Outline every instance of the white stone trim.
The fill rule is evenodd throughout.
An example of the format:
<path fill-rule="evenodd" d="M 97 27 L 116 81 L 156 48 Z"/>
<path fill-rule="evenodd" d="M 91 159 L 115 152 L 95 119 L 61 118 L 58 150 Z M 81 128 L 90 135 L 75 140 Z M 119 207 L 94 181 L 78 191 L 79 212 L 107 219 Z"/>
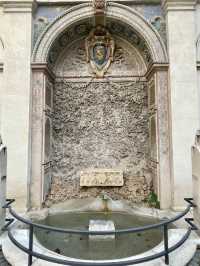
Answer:
<path fill-rule="evenodd" d="M 20 1 L 22 2 L 18 1 L 19 2 L 15 1 L 8 1 L 2 2 L 4 1 L 0 2 L 1 3 L 3 3 L 3 9 L 4 13 L 32 13 L 34 2 L 33 0 L 27 0 L 25 1 Z"/>
<path fill-rule="evenodd" d="M 164 44 L 156 30 L 137 12 L 128 7 L 121 4 L 113 3 L 110 2 L 107 7 L 106 16 L 123 22 L 134 28 L 146 41 L 152 56 L 154 62 L 161 63 L 167 62 L 167 53 Z M 32 59 L 34 61 L 32 62 L 47 63 L 48 53 L 51 48 L 51 46 L 56 39 L 66 28 L 75 23 L 82 20 L 93 16 L 93 9 L 91 3 L 84 3 L 71 8 L 66 11 L 52 22 L 43 33 L 38 40 L 35 46 Z"/>
<path fill-rule="evenodd" d="M 189 10 L 187 11 L 195 10 L 196 4 L 196 0 L 163 0 L 163 1 L 162 5 L 165 12 L 172 11 L 185 11 Z"/>

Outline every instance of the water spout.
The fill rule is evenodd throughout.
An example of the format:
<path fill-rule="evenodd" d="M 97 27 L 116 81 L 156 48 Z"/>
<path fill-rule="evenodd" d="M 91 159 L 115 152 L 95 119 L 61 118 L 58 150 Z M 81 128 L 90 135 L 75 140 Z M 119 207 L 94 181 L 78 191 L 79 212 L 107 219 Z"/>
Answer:
<path fill-rule="evenodd" d="M 109 210 L 109 206 L 108 205 L 109 201 L 112 201 L 112 198 L 104 192 L 103 191 L 100 195 L 100 197 L 102 200 L 103 206 L 103 210 L 104 212 L 108 212 Z"/>

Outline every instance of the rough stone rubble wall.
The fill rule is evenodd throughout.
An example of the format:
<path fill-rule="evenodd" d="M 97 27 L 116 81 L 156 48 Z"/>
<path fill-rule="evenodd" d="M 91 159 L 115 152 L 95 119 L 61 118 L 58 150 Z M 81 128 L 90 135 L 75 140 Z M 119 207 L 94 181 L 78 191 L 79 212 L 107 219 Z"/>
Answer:
<path fill-rule="evenodd" d="M 94 82 L 88 83 L 68 82 L 64 82 L 56 83 L 54 91 L 53 135 L 53 181 L 52 188 L 48 199 L 57 202 L 71 198 L 93 196 L 97 196 L 103 191 L 107 193 L 114 199 L 124 198 L 134 201 L 141 201 L 148 195 L 151 184 L 151 176 L 148 165 L 148 118 L 147 95 L 147 84 L 142 81 L 114 83 L 110 81 L 104 82 Z M 79 182 L 79 171 L 89 168 L 119 168 L 124 171 L 125 185 L 120 188 L 84 188 L 80 189 Z"/>

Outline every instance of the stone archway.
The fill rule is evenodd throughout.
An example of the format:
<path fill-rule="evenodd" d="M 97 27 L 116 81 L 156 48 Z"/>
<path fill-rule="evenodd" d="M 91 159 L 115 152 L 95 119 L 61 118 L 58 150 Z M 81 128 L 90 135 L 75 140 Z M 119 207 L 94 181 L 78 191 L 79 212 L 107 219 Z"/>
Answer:
<path fill-rule="evenodd" d="M 113 3 L 109 3 L 106 12 L 106 17 L 121 21 L 125 23 L 134 29 L 138 34 L 144 38 L 152 55 L 153 63 L 167 63 L 167 55 L 165 47 L 159 35 L 156 31 L 140 14 L 133 10 L 121 4 Z M 43 63 L 47 63 L 48 58 L 48 54 L 50 50 L 53 43 L 59 35 L 71 25 L 78 21 L 79 21 L 93 17 L 94 13 L 91 3 L 83 3 L 85 4 L 78 5 L 68 10 L 52 22 L 43 33 L 36 43 L 33 54 L 33 62 Z"/>
<path fill-rule="evenodd" d="M 149 163 L 151 169 L 155 176 L 154 181 L 154 188 L 159 197 L 162 209 L 170 207 L 171 202 L 170 167 L 169 127 L 168 95 L 167 78 L 167 57 L 165 47 L 158 33 L 136 12 L 120 4 L 113 3 L 109 3 L 106 12 L 106 17 L 112 21 L 126 25 L 129 30 L 133 32 L 131 36 L 135 34 L 138 39 L 143 41 L 141 47 L 137 47 L 140 51 L 146 61 L 146 68 L 144 73 L 140 73 L 146 81 L 149 101 L 148 106 L 149 113 L 150 141 L 149 143 L 151 152 Z M 49 185 L 45 176 L 50 168 L 51 162 L 50 157 L 46 162 L 45 155 L 45 134 L 47 137 L 45 122 L 51 120 L 52 104 L 52 92 L 58 67 L 52 67 L 55 63 L 59 56 L 57 52 L 61 48 L 67 44 L 65 32 L 69 32 L 70 28 L 79 23 L 87 20 L 93 16 L 93 10 L 90 4 L 86 3 L 77 6 L 68 10 L 52 22 L 43 33 L 36 44 L 33 55 L 33 79 L 32 142 L 32 172 L 31 193 L 30 197 L 32 206 L 40 206 L 45 197 L 46 189 Z M 133 41 L 136 46 L 135 38 Z"/>

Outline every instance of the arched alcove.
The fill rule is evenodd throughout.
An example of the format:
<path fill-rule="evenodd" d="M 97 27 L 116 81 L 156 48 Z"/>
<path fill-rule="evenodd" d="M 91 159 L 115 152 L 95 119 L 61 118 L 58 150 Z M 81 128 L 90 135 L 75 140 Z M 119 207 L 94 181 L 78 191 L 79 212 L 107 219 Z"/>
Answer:
<path fill-rule="evenodd" d="M 110 2 L 106 11 L 106 28 L 112 36 L 115 42 L 115 48 L 114 59 L 103 78 L 96 79 L 90 65 L 86 60 L 85 41 L 93 27 L 93 10 L 90 4 L 85 3 L 72 8 L 66 11 L 49 25 L 38 40 L 34 49 L 33 58 L 33 132 L 42 130 L 40 136 L 32 134 L 32 145 L 39 142 L 37 152 L 41 152 L 40 157 L 32 156 L 34 164 L 40 165 L 41 182 L 45 182 L 41 162 L 47 164 L 43 153 L 45 149 L 42 140 L 46 130 L 42 123 L 38 124 L 38 117 L 44 118 L 48 115 L 52 121 L 53 133 L 53 147 L 52 162 L 54 169 L 54 176 L 61 179 L 60 193 L 52 192 L 56 195 L 63 195 L 58 200 L 78 196 L 97 196 L 101 189 L 81 190 L 79 186 L 79 174 L 82 169 L 91 168 L 120 168 L 124 171 L 125 184 L 123 188 L 107 189 L 114 198 L 122 197 L 136 201 L 144 200 L 152 187 L 152 181 L 159 195 L 162 182 L 163 167 L 166 175 L 166 163 L 169 158 L 169 144 L 166 136 L 159 135 L 160 125 L 166 124 L 162 130 L 168 129 L 167 75 L 166 68 L 162 69 L 162 65 L 168 61 L 164 45 L 158 33 L 136 12 L 122 5 Z M 45 99 L 45 92 L 49 86 L 53 89 L 53 108 L 43 110 Z M 155 101 L 149 105 L 148 96 L 154 89 Z M 149 137 L 152 133 L 151 123 L 155 132 L 153 148 Z M 37 185 L 34 180 L 37 171 L 33 168 L 32 175 L 33 187 Z M 161 163 L 157 169 L 158 160 L 165 160 L 165 165 Z M 32 205 L 37 204 L 32 193 Z M 155 150 L 152 154 L 155 158 L 151 158 L 151 149 Z M 158 68 L 153 68 L 156 63 Z M 157 108 L 161 108 L 158 114 Z"/>
<path fill-rule="evenodd" d="M 85 37 L 74 41 L 73 41 L 64 48 L 59 54 L 57 58 L 52 65 L 52 69 L 55 74 L 56 78 L 64 78 L 88 77 L 93 76 L 92 70 L 86 60 Z M 105 77 L 117 77 L 121 76 L 132 77 L 144 77 L 147 71 L 147 66 L 145 60 L 141 55 L 137 48 L 136 48 L 127 41 L 117 36 L 114 36 L 115 44 L 115 48 L 114 59 L 108 70 L 105 75 Z"/>

